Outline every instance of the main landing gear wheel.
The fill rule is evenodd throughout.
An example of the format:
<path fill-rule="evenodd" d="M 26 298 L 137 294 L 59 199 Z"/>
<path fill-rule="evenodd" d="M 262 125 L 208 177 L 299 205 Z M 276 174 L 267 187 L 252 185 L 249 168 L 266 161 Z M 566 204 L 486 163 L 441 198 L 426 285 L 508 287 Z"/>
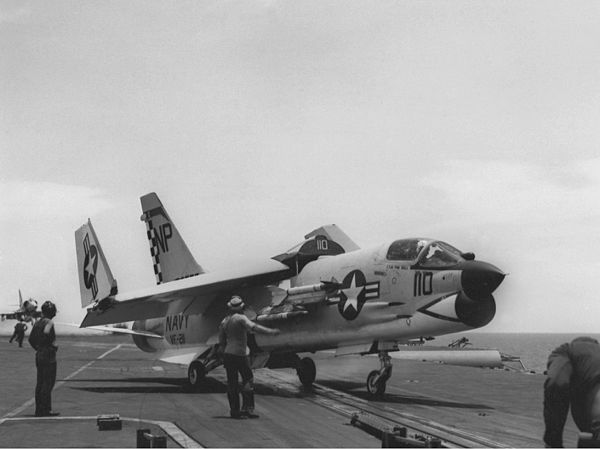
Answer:
<path fill-rule="evenodd" d="M 386 387 L 386 381 L 381 381 L 381 377 L 379 371 L 380 370 L 373 370 L 368 375 L 366 384 L 368 393 L 372 396 L 376 396 L 377 397 L 381 396 L 385 393 Z"/>
<path fill-rule="evenodd" d="M 192 390 L 198 390 L 199 386 L 206 375 L 206 371 L 204 365 L 198 361 L 193 361 L 190 365 L 188 369 L 188 383 Z"/>
<path fill-rule="evenodd" d="M 299 360 L 296 368 L 297 374 L 302 385 L 307 386 L 311 386 L 315 380 L 316 376 L 316 367 L 314 362 L 310 357 L 306 357 Z"/>
<path fill-rule="evenodd" d="M 377 397 L 382 396 L 385 392 L 386 388 L 386 384 L 392 373 L 392 363 L 391 358 L 387 352 L 388 351 L 379 351 L 379 357 L 381 368 L 378 370 L 374 370 L 369 373 L 366 384 L 368 393 L 372 396 Z"/>

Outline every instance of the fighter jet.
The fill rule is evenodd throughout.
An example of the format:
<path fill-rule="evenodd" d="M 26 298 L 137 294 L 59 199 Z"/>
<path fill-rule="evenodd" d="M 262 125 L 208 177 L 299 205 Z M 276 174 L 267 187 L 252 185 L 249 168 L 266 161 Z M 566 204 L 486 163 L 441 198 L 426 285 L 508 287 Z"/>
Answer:
<path fill-rule="evenodd" d="M 493 293 L 505 277 L 505 273 L 490 263 L 476 260 L 473 253 L 463 252 L 445 242 L 430 238 L 402 238 L 370 248 L 361 249 L 336 225 L 322 226 L 307 234 L 304 240 L 289 250 L 268 259 L 222 272 L 206 272 L 197 262 L 156 194 L 150 193 L 140 198 L 157 286 L 130 293 L 120 293 L 90 220 L 75 232 L 78 272 L 82 306 L 89 309 L 80 327 L 90 327 L 132 321 L 133 342 L 142 350 L 153 353 L 158 360 L 188 365 L 188 385 L 196 388 L 208 373 L 221 364 L 218 352 L 218 325 L 226 314 L 226 303 L 232 295 L 240 295 L 248 306 L 246 312 L 251 320 L 281 329 L 278 335 L 255 335 L 249 341 L 252 368 L 295 368 L 301 384 L 311 385 L 316 377 L 316 366 L 311 358 L 297 355 L 324 350 L 335 350 L 337 355 L 354 354 L 378 354 L 380 367 L 370 372 L 366 379 L 367 391 L 374 396 L 383 394 L 392 372 L 390 352 L 407 342 L 482 327 L 493 319 L 496 309 Z"/>
<path fill-rule="evenodd" d="M 37 301 L 32 298 L 24 301 L 20 289 L 19 290 L 19 304 L 14 306 L 18 308 L 14 310 L 0 312 L 0 320 L 3 321 L 7 319 L 20 320 L 31 322 L 37 319 L 41 316 L 41 312 L 37 308 Z"/>

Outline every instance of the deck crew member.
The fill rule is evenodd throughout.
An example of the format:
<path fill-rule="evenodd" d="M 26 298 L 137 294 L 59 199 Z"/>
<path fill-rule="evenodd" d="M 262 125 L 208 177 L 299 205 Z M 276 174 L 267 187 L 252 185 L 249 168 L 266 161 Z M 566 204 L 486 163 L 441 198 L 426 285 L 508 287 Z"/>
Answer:
<path fill-rule="evenodd" d="M 544 384 L 544 409 L 545 431 L 543 439 L 547 447 L 563 447 L 563 430 L 570 406 L 573 419 L 580 431 L 593 433 L 596 439 L 600 436 L 600 346 L 597 340 L 589 337 L 578 337 L 569 343 L 565 343 L 558 347 L 550 354 L 547 365 L 547 377 Z"/>
<path fill-rule="evenodd" d="M 57 366 L 56 357 L 57 347 L 55 343 L 56 337 L 53 320 L 57 312 L 55 304 L 50 301 L 45 301 L 41 308 L 42 316 L 34 325 L 29 336 L 29 342 L 36 351 L 37 382 L 35 392 L 35 404 L 36 402 L 35 416 L 39 417 L 48 416 L 56 416 L 60 413 L 52 412 L 51 401 L 51 392 L 55 384 L 56 378 Z"/>
<path fill-rule="evenodd" d="M 254 399 L 253 376 L 247 354 L 247 332 L 255 332 L 267 334 L 278 334 L 279 330 L 266 327 L 253 322 L 242 313 L 245 305 L 242 299 L 238 296 L 233 296 L 227 304 L 230 314 L 224 318 L 219 327 L 219 349 L 223 355 L 224 366 L 227 374 L 227 394 L 230 407 L 230 416 L 235 419 L 258 418 L 258 415 L 254 413 Z M 241 389 L 238 381 L 238 372 L 242 378 Z M 242 406 L 241 411 L 239 396 L 240 391 L 242 396 Z"/>
<path fill-rule="evenodd" d="M 12 342 L 15 338 L 19 345 L 19 347 L 22 347 L 23 339 L 24 341 L 25 332 L 27 329 L 27 325 L 23 322 L 23 318 L 19 316 L 19 321 L 15 324 L 14 331 L 14 332 L 9 342 L 12 343 Z"/>

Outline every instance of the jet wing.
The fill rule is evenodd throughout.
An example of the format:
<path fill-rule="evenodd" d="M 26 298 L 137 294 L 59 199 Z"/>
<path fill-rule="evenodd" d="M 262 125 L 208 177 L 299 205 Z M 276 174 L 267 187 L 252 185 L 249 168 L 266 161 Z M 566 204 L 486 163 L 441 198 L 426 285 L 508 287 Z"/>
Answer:
<path fill-rule="evenodd" d="M 189 309 L 196 313 L 203 313 L 216 298 L 232 294 L 236 289 L 273 284 L 288 278 L 292 275 L 288 266 L 274 260 L 268 259 L 250 268 L 242 268 L 219 273 L 207 273 L 193 277 L 158 285 L 148 289 L 129 294 L 120 294 L 106 298 L 89 310 L 80 327 L 87 327 L 163 317 L 169 313 L 178 313 Z M 174 302 L 181 303 L 174 306 Z"/>

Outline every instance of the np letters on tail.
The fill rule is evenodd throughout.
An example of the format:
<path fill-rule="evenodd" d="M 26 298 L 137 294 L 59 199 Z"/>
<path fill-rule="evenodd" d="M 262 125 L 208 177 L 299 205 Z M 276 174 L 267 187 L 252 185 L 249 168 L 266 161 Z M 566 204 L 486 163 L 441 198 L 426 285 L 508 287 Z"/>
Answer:
<path fill-rule="evenodd" d="M 147 236 L 150 242 L 150 250 L 153 261 L 154 273 L 156 277 L 157 284 L 163 283 L 163 276 L 160 263 L 160 254 L 169 252 L 169 244 L 168 240 L 172 238 L 173 234 L 171 223 L 167 222 L 154 227 L 149 213 L 147 216 L 146 220 L 147 228 Z"/>

